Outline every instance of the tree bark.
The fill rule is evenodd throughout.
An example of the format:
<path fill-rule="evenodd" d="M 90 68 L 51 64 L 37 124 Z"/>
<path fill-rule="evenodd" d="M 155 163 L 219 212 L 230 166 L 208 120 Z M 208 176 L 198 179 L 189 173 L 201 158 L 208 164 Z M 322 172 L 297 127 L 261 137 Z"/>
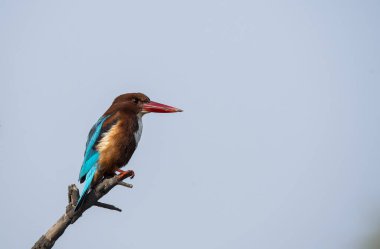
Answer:
<path fill-rule="evenodd" d="M 133 178 L 134 174 L 133 171 L 125 171 L 125 172 L 110 178 L 105 179 L 94 188 L 88 195 L 80 208 L 76 212 L 75 209 L 76 205 L 79 198 L 79 191 L 75 184 L 69 185 L 68 188 L 68 204 L 64 213 L 50 229 L 43 235 L 39 239 L 31 249 L 49 249 L 53 247 L 55 243 L 64 232 L 69 225 L 74 223 L 85 211 L 93 206 L 96 206 L 108 209 L 118 211 L 122 210 L 110 204 L 99 202 L 99 199 L 109 192 L 111 189 L 117 185 L 120 185 L 125 187 L 132 188 L 133 186 L 129 184 L 122 181 L 128 177 Z"/>

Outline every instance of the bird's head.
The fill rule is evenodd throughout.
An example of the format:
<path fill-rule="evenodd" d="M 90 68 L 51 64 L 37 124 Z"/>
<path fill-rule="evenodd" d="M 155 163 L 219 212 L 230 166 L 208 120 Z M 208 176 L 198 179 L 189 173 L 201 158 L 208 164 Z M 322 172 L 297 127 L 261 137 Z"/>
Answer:
<path fill-rule="evenodd" d="M 114 100 L 112 106 L 118 106 L 123 109 L 135 113 L 136 115 L 140 114 L 142 115 L 153 112 L 158 113 L 165 113 L 182 112 L 182 110 L 174 107 L 151 101 L 147 96 L 141 93 L 127 93 L 119 96 Z"/>

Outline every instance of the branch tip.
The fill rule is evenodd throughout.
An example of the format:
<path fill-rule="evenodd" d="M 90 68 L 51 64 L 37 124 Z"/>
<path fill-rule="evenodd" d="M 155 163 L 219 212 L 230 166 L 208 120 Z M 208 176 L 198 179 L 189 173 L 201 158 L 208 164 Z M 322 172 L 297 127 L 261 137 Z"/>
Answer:
<path fill-rule="evenodd" d="M 118 185 L 123 186 L 129 188 L 133 188 L 133 185 L 122 181 L 118 182 Z"/>
<path fill-rule="evenodd" d="M 94 203 L 94 207 L 95 206 L 103 208 L 112 210 L 121 212 L 122 210 L 119 208 L 113 205 L 97 201 L 97 202 Z"/>

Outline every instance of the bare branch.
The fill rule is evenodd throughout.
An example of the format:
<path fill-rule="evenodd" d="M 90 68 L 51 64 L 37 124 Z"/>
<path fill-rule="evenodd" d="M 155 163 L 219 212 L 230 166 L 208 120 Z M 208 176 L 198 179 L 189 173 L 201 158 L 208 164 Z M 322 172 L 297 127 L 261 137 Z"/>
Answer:
<path fill-rule="evenodd" d="M 58 220 L 35 244 L 31 249 L 49 249 L 53 247 L 56 241 L 64 232 L 69 225 L 75 223 L 76 220 L 82 216 L 85 211 L 93 206 L 96 206 L 113 210 L 120 211 L 122 210 L 110 204 L 103 203 L 98 201 L 114 187 L 117 185 L 119 185 L 131 188 L 134 187 L 132 185 L 127 183 L 123 182 L 123 180 L 134 175 L 132 171 L 125 171 L 127 172 L 113 176 L 115 177 L 105 179 L 100 183 L 89 193 L 81 207 L 75 212 L 75 206 L 79 198 L 79 191 L 75 184 L 69 185 L 68 188 L 68 204 L 66 208 L 65 212 Z"/>

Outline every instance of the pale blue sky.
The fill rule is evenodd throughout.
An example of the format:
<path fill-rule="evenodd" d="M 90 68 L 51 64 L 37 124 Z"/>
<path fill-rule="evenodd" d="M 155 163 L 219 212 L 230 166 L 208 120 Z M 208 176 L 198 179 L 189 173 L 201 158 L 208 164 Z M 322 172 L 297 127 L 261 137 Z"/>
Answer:
<path fill-rule="evenodd" d="M 5 1 L 0 2 L 0 150 L 0 176 L 2 204 L 0 210 L 0 236 L 3 248 L 29 248 L 56 220 L 64 211 L 68 185 L 77 181 L 88 131 L 117 95 L 127 92 L 143 92 L 153 100 L 182 108 L 185 112 L 173 115 L 150 114 L 144 117 L 144 131 L 139 147 L 128 166 L 136 172 L 133 189 L 115 188 L 104 200 L 123 209 L 122 213 L 94 208 L 87 213 L 61 237 L 54 248 L 142 248 L 273 249 L 357 249 L 375 233 L 380 221 L 380 130 L 380 14 L 380 1 Z"/>

